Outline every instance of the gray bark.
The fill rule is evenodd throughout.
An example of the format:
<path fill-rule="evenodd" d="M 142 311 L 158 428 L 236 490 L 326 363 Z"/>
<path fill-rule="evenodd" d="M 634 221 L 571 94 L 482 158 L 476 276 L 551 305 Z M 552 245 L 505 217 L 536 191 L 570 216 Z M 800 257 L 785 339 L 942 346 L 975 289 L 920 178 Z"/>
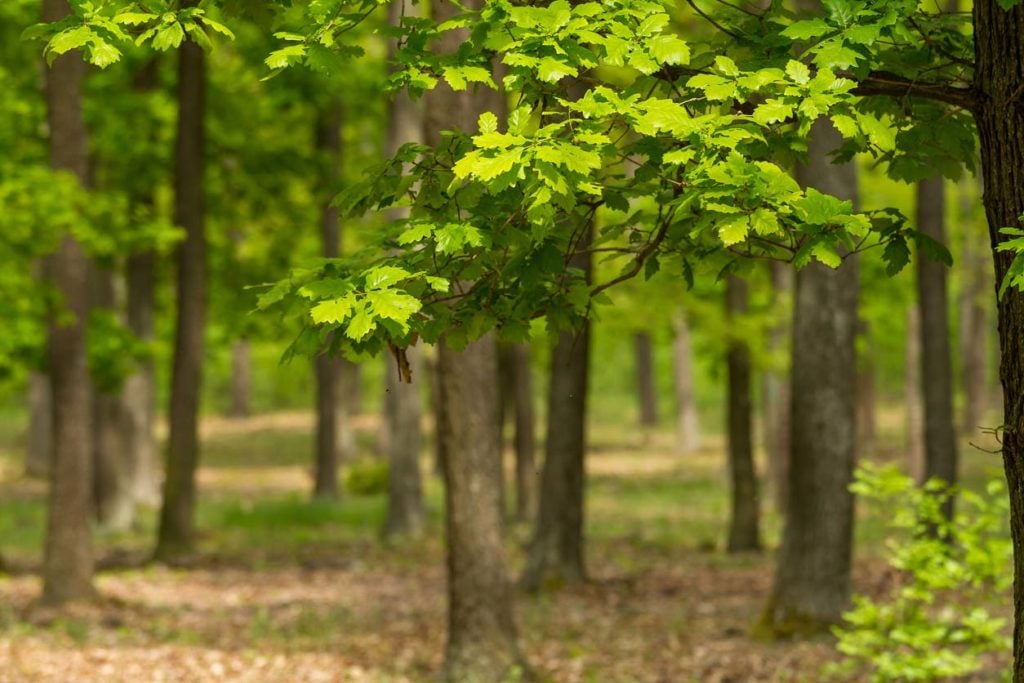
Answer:
<path fill-rule="evenodd" d="M 959 218 L 963 235 L 963 250 L 959 260 L 962 282 L 959 305 L 960 311 L 960 350 L 964 400 L 960 427 L 963 433 L 970 436 L 978 436 L 989 405 L 989 365 L 990 347 L 989 320 L 992 301 L 991 294 L 993 287 L 988 253 L 984 245 L 985 237 L 980 229 L 982 223 L 973 219 L 973 206 L 974 198 L 970 188 L 970 179 L 964 179 L 960 186 Z"/>
<path fill-rule="evenodd" d="M 856 257 L 850 257 L 835 271 L 815 262 L 797 272 L 792 353 L 792 424 L 787 511 L 772 595 L 764 618 L 771 630 L 778 634 L 816 632 L 839 620 L 849 601 L 853 521 L 853 497 L 849 490 L 856 451 L 856 347 L 858 276 Z M 857 172 L 854 164 L 834 165 L 826 155 L 841 144 L 842 138 L 826 120 L 816 122 L 809 138 L 808 163 L 797 168 L 798 181 L 841 198 L 857 201 Z"/>
<path fill-rule="evenodd" d="M 52 408 L 50 378 L 46 373 L 34 371 L 29 375 L 28 384 L 29 425 L 27 430 L 26 459 L 26 474 L 35 477 L 45 477 L 49 475 L 52 452 Z"/>
<path fill-rule="evenodd" d="M 654 371 L 654 360 L 652 339 L 649 332 L 638 332 L 633 335 L 637 395 L 639 402 L 639 422 L 641 427 L 646 428 L 656 427 L 658 423 L 657 394 Z"/>
<path fill-rule="evenodd" d="M 904 401 L 906 408 L 906 468 L 909 475 L 917 482 L 922 482 L 924 475 L 924 428 L 923 407 L 921 391 L 921 339 L 920 310 L 915 304 L 908 308 L 905 365 L 905 394 Z"/>
<path fill-rule="evenodd" d="M 160 503 L 160 472 L 155 431 L 156 415 L 156 390 L 155 367 L 152 359 L 146 358 L 137 371 L 126 379 L 122 394 L 124 418 L 122 423 L 124 431 L 123 440 L 130 459 L 133 495 L 138 505 L 155 506 Z M 127 294 L 127 321 L 129 328 L 136 337 L 145 342 L 152 342 L 154 335 L 154 301 L 156 282 L 156 254 L 150 251 L 129 255 L 126 266 Z"/>
<path fill-rule="evenodd" d="M 763 388 L 765 439 L 768 467 L 775 508 L 779 513 L 784 514 L 788 488 L 788 470 L 791 423 L 790 419 L 791 395 L 789 375 L 784 371 L 771 367 L 764 373 Z M 769 352 L 774 356 L 783 353 L 789 347 L 789 331 L 792 327 L 793 272 L 787 263 L 773 262 L 771 266 L 772 292 L 772 310 L 789 313 L 769 330 L 768 341 Z"/>
<path fill-rule="evenodd" d="M 680 454 L 686 455 L 697 451 L 700 447 L 699 420 L 696 399 L 689 325 L 684 311 L 680 310 L 676 314 L 674 322 L 673 359 L 674 383 L 676 400 L 677 448 Z"/>

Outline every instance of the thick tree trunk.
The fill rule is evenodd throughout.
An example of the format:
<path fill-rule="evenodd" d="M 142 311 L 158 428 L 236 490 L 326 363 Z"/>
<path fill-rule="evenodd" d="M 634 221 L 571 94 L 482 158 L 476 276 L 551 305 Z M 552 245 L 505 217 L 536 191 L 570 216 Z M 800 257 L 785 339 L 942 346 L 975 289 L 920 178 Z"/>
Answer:
<path fill-rule="evenodd" d="M 920 312 L 922 394 L 924 411 L 924 479 L 938 478 L 949 484 L 956 484 L 958 460 L 953 405 L 953 377 L 951 351 L 946 265 L 919 255 L 916 260 L 918 305 Z M 925 234 L 941 243 L 945 243 L 945 201 L 944 180 L 940 177 L 919 182 L 917 186 L 917 227 Z M 944 513 L 950 517 L 954 508 L 951 497 L 944 506 Z"/>
<path fill-rule="evenodd" d="M 759 527 L 759 501 L 757 475 L 753 457 L 751 381 L 751 364 L 749 347 L 734 334 L 730 339 L 727 356 L 728 380 L 727 417 L 731 504 L 731 516 L 727 546 L 729 552 L 759 551 L 761 547 Z M 735 275 L 729 275 L 726 286 L 726 317 L 732 322 L 746 314 L 748 307 L 748 287 L 746 281 Z"/>
<path fill-rule="evenodd" d="M 960 313 L 960 351 L 964 398 L 960 429 L 967 436 L 978 435 L 987 410 L 989 397 L 988 362 L 990 352 L 988 326 L 991 301 L 992 279 L 989 262 L 989 258 L 979 222 L 974 220 L 972 183 L 966 177 L 960 184 L 959 219 L 963 236 L 963 249 L 960 261 L 962 284 L 959 303 Z"/>
<path fill-rule="evenodd" d="M 157 559 L 169 561 L 192 552 L 195 538 L 194 519 L 196 491 L 196 475 L 199 453 L 198 418 L 200 403 L 206 310 L 207 251 L 204 209 L 204 167 L 205 57 L 201 47 L 187 40 L 180 49 L 178 94 L 179 114 L 177 129 L 175 179 L 175 219 L 187 233 L 177 252 L 177 322 L 172 373 L 169 417 L 170 422 L 165 482 L 156 553 Z"/>
<path fill-rule="evenodd" d="M 93 399 L 93 487 L 96 517 L 99 523 L 110 530 L 124 530 L 131 527 L 135 514 L 135 499 L 132 488 L 131 461 L 123 439 L 125 430 L 123 424 L 125 417 L 122 412 L 122 398 L 119 393 L 105 391 L 102 387 L 94 386 Z M 94 267 L 91 274 L 92 284 L 92 306 L 99 310 L 113 311 L 117 304 L 115 292 L 114 273 L 108 268 Z"/>
<path fill-rule="evenodd" d="M 423 441 L 421 420 L 422 402 L 418 384 L 412 385 L 403 383 L 394 360 L 386 355 L 384 421 L 390 477 L 389 486 L 388 513 L 384 531 L 386 537 L 418 535 L 422 531 L 425 520 L 420 462 Z M 394 154 L 403 144 L 423 142 L 423 117 L 420 109 L 405 92 L 395 96 L 390 105 L 386 146 L 388 154 Z M 389 5 L 389 22 L 397 26 L 402 15 L 415 11 L 406 0 L 398 0 Z M 411 348 L 408 353 L 414 379 L 418 378 L 423 365 L 420 350 Z M 393 219 L 404 219 L 409 215 L 407 210 L 399 209 L 390 213 Z M 389 44 L 389 54 L 393 57 L 397 46 L 392 40 Z"/>
<path fill-rule="evenodd" d="M 763 411 L 765 428 L 764 433 L 769 475 L 776 510 L 784 515 L 788 486 L 788 469 L 790 434 L 790 384 L 787 372 L 775 368 L 774 359 L 788 348 L 788 331 L 791 327 L 791 315 L 787 315 L 770 329 L 768 336 L 768 349 L 774 360 L 771 368 L 764 373 L 763 390 L 764 407 Z M 772 293 L 772 310 L 790 312 L 792 308 L 793 284 L 793 273 L 787 263 L 771 262 Z"/>
<path fill-rule="evenodd" d="M 45 373 L 34 371 L 29 375 L 28 384 L 29 425 L 27 430 L 26 459 L 26 474 L 35 477 L 49 476 L 53 441 L 51 387 L 50 377 Z"/>
<path fill-rule="evenodd" d="M 160 478 L 155 431 L 156 413 L 155 363 L 147 357 L 135 373 L 126 379 L 122 394 L 124 442 L 130 461 L 133 496 L 137 503 L 149 506 L 158 505 L 160 500 Z M 127 326 L 137 338 L 145 342 L 152 342 L 154 335 L 154 308 L 157 260 L 155 252 L 147 251 L 128 256 L 126 267 L 127 293 Z"/>
<path fill-rule="evenodd" d="M 232 345 L 232 363 L 229 416 L 233 418 L 241 418 L 248 417 L 251 411 L 251 349 L 249 339 L 241 338 Z"/>
<path fill-rule="evenodd" d="M 792 425 L 787 512 L 772 595 L 764 618 L 775 634 L 816 632 L 839 620 L 849 601 L 853 521 L 853 497 L 849 490 L 856 451 L 856 345 L 858 272 L 855 257 L 849 257 L 837 271 L 814 263 L 797 272 L 792 355 Z M 842 143 L 842 137 L 823 119 L 812 128 L 807 165 L 798 167 L 797 178 L 804 184 L 845 199 L 857 200 L 857 176 L 854 164 L 833 165 L 827 155 Z"/>
<path fill-rule="evenodd" d="M 904 403 L 906 407 L 906 471 L 917 482 L 923 482 L 925 453 L 924 446 L 924 411 L 921 393 L 921 353 L 920 310 L 915 304 L 908 308 L 906 338 Z"/>
<path fill-rule="evenodd" d="M 449 606 L 448 633 L 444 676 L 453 683 L 486 683 L 503 680 L 524 663 L 519 652 L 502 540 L 501 475 L 498 429 L 496 341 L 485 336 L 457 354 L 442 343 L 439 350 L 440 419 L 438 429 L 444 453 Z M 452 127 L 474 132 L 479 114 L 493 104 L 487 98 L 470 90 L 455 92 L 443 84 L 426 94 L 424 118 L 426 143 L 436 147 L 442 143 L 441 132 Z M 447 0 L 431 0 L 430 13 L 435 22 L 450 19 L 462 10 Z M 438 51 L 452 54 L 466 38 L 466 31 L 450 31 L 438 40 Z M 479 0 L 470 0 L 464 7 L 479 7 Z"/>
<path fill-rule="evenodd" d="M 512 397 L 514 408 L 514 432 L 516 507 L 516 519 L 523 521 L 532 519 L 534 514 L 534 496 L 539 478 L 535 460 L 536 441 L 535 432 L 535 411 L 532 382 L 532 370 L 529 344 L 517 344 L 510 347 L 512 388 Z"/>
<path fill-rule="evenodd" d="M 590 349 L 590 323 L 585 321 L 579 331 L 562 331 L 552 352 L 548 399 L 547 429 L 538 514 L 533 538 L 529 548 L 522 581 L 527 590 L 537 590 L 549 583 L 563 584 L 582 581 L 586 578 L 584 549 L 584 502 L 587 397 Z M 574 266 L 583 270 L 589 280 L 592 260 L 588 254 L 578 253 L 573 259 Z"/>
<path fill-rule="evenodd" d="M 497 372 L 496 344 L 492 337 L 484 337 L 458 354 L 441 344 L 439 357 L 442 400 L 447 407 L 440 429 L 441 439 L 447 443 L 445 466 L 449 585 L 449 632 L 445 667 L 446 679 L 455 683 L 484 683 L 503 680 L 520 661 L 512 609 L 511 587 L 506 573 L 502 535 L 503 520 L 499 494 L 500 462 L 497 445 L 497 389 L 493 380 Z"/>
<path fill-rule="evenodd" d="M 384 531 L 385 538 L 419 535 L 422 531 L 425 523 L 420 456 L 422 449 L 421 414 L 421 398 L 418 384 L 407 384 L 401 381 L 397 367 L 393 361 L 387 368 L 388 375 L 387 382 L 389 390 L 385 397 L 385 414 L 391 430 L 388 455 L 389 465 L 389 485 L 388 510 Z M 407 355 L 414 378 L 418 378 L 422 367 L 421 352 L 417 349 L 407 349 Z"/>
<path fill-rule="evenodd" d="M 639 406 L 639 423 L 642 428 L 654 428 L 658 425 L 657 392 L 654 370 L 654 359 L 652 339 L 649 332 L 636 332 L 633 337 L 634 349 L 636 384 Z"/>
<path fill-rule="evenodd" d="M 338 497 L 338 469 L 341 458 L 341 428 L 349 419 L 340 393 L 346 389 L 342 384 L 342 359 L 323 354 L 315 359 L 317 391 L 317 413 L 314 472 L 314 498 L 333 499 Z M 321 233 L 322 253 L 327 258 L 337 258 L 340 252 L 341 228 L 339 210 L 331 204 L 331 194 L 339 178 L 342 153 L 342 106 L 340 101 L 334 100 L 319 112 L 315 134 L 315 147 L 325 165 L 323 183 L 324 201 L 321 211 Z"/>
<path fill-rule="evenodd" d="M 677 442 L 678 451 L 684 455 L 697 451 L 700 445 L 699 422 L 696 399 L 689 325 L 684 311 L 680 310 L 676 314 L 674 322 L 675 336 L 673 342 L 673 366 L 676 400 Z"/>
<path fill-rule="evenodd" d="M 993 247 L 1008 238 L 998 232 L 1004 226 L 1021 226 L 1020 216 L 1024 213 L 1024 110 L 1020 98 L 1024 85 L 1024 6 L 1018 5 L 1009 10 L 1002 9 L 996 0 L 976 0 L 973 4 L 976 72 L 974 85 L 981 101 L 975 116 L 978 125 L 985 192 L 984 203 Z M 1013 539 L 1015 576 L 1014 605 L 1015 619 L 1013 681 L 1024 682 L 1024 293 L 1009 289 L 998 301 L 998 313 L 1001 359 L 1000 370 L 1004 399 L 1003 458 L 1011 505 L 1010 525 Z M 1014 255 L 993 250 L 996 282 L 1001 283 Z"/>
<path fill-rule="evenodd" d="M 65 235 L 49 263 L 48 276 L 61 298 L 61 307 L 51 316 L 48 347 L 52 402 L 53 447 L 43 570 L 43 603 L 56 604 L 92 597 L 94 561 L 90 531 L 92 466 L 91 386 L 86 351 L 86 319 L 89 302 L 89 263 L 81 245 L 70 235 Z M 46 73 L 46 95 L 51 144 L 51 161 L 54 168 L 72 173 L 84 184 L 87 178 L 87 133 L 82 114 L 82 90 L 86 67 L 79 54 L 72 53 L 57 58 Z M 70 13 L 66 0 L 43 0 L 43 21 L 56 21 Z"/>

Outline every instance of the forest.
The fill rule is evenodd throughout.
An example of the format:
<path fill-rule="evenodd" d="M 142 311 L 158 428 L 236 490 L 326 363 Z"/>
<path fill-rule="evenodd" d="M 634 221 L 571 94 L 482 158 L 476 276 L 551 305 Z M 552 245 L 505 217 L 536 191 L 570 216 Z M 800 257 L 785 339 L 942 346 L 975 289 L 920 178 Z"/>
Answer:
<path fill-rule="evenodd" d="M 3 0 L 0 4 L 0 663 L 0 683 L 150 681 L 544 683 L 815 681 L 1024 681 L 1024 1 L 1007 0 Z"/>

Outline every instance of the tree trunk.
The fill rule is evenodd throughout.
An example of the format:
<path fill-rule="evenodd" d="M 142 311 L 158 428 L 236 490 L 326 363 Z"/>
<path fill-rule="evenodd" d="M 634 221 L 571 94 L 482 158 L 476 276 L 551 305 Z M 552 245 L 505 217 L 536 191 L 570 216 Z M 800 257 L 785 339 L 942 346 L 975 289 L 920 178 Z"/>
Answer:
<path fill-rule="evenodd" d="M 484 337 L 457 354 L 442 344 L 439 357 L 442 400 L 447 407 L 440 429 L 441 437 L 447 444 L 445 466 L 449 584 L 449 633 L 445 666 L 447 680 L 459 683 L 501 681 L 520 662 L 513 616 L 511 589 L 505 569 L 499 488 L 500 462 L 497 446 L 497 390 L 493 380 L 497 372 L 496 346 L 493 337 Z"/>
<path fill-rule="evenodd" d="M 924 434 L 923 407 L 921 393 L 921 353 L 920 310 L 915 304 L 908 308 L 907 321 L 905 372 L 906 438 L 906 471 L 917 482 L 922 482 L 924 475 Z"/>
<path fill-rule="evenodd" d="M 992 276 L 989 270 L 988 257 L 978 221 L 974 220 L 973 199 L 968 178 L 960 183 L 960 204 L 959 219 L 963 236 L 963 250 L 960 261 L 961 275 L 963 284 L 960 299 L 960 350 L 964 399 L 960 429 L 966 436 L 974 436 L 978 434 L 988 408 L 989 391 L 988 372 L 988 360 L 990 351 L 988 330 L 989 320 L 988 312 L 991 302 Z"/>
<path fill-rule="evenodd" d="M 1006 238 L 998 232 L 1004 226 L 1021 226 L 1020 216 L 1024 213 L 1024 109 L 1018 100 L 1024 84 L 1024 7 L 1019 4 L 1008 10 L 1002 9 L 996 0 L 977 0 L 973 3 L 976 71 L 974 85 L 980 104 L 975 113 L 979 135 L 985 193 L 984 202 L 993 247 Z M 1001 359 L 1000 370 L 1004 400 L 1003 459 L 1010 497 L 1015 576 L 1014 605 L 1015 619 L 1013 681 L 1024 682 L 1024 292 L 1009 289 L 998 301 L 998 314 Z M 1013 254 L 993 250 L 996 282 L 1001 283 L 1012 261 Z"/>
<path fill-rule="evenodd" d="M 53 447 L 43 570 L 43 603 L 56 604 L 92 597 L 94 562 L 90 530 L 92 463 L 91 387 L 86 350 L 86 321 L 89 293 L 88 283 L 89 263 L 81 246 L 72 235 L 65 235 L 49 263 L 49 278 L 61 298 L 61 307 L 51 316 L 48 345 L 52 403 Z M 51 142 L 51 162 L 54 169 L 72 172 L 84 185 L 88 174 L 87 133 L 82 114 L 82 90 L 86 67 L 79 54 L 71 53 L 57 58 L 46 73 L 46 99 Z M 43 0 L 43 21 L 56 22 L 70 12 L 66 0 Z"/>
<path fill-rule="evenodd" d="M 235 341 L 232 347 L 232 365 L 229 416 L 233 418 L 241 418 L 248 417 L 250 413 L 251 391 L 251 351 L 249 339 L 242 338 Z"/>
<path fill-rule="evenodd" d="M 787 512 L 772 594 L 765 616 L 767 624 L 776 634 L 816 632 L 839 620 L 849 601 L 854 499 L 849 491 L 856 452 L 856 347 L 858 272 L 855 257 L 850 257 L 835 271 L 815 262 L 797 272 L 792 353 L 792 425 Z M 827 155 L 842 143 L 841 135 L 824 119 L 814 125 L 809 140 L 808 163 L 797 168 L 800 183 L 857 203 L 857 176 L 854 164 L 833 165 Z"/>
<path fill-rule="evenodd" d="M 49 475 L 53 440 L 51 388 L 49 376 L 42 372 L 34 371 L 29 374 L 28 385 L 29 425 L 27 433 L 26 464 L 26 473 L 33 477 L 45 477 Z"/>
<path fill-rule="evenodd" d="M 388 510 L 384 531 L 385 537 L 390 538 L 420 535 L 425 524 L 425 512 L 423 500 L 420 458 L 422 447 L 421 418 L 421 399 L 418 384 L 406 384 L 400 379 L 397 366 L 393 362 L 388 365 L 387 385 L 389 390 L 385 397 L 385 414 L 391 430 L 388 455 L 389 467 L 389 485 Z M 407 349 L 407 355 L 414 378 L 419 377 L 422 366 L 421 354 L 418 349 Z"/>
<path fill-rule="evenodd" d="M 634 336 L 634 350 L 636 382 L 639 404 L 639 423 L 642 428 L 657 428 L 658 420 L 657 402 L 652 339 L 649 332 L 636 332 Z"/>
<path fill-rule="evenodd" d="M 205 55 L 197 44 L 188 39 L 180 48 L 178 93 L 179 115 L 177 128 L 175 172 L 175 219 L 185 229 L 185 237 L 177 251 L 177 322 L 171 383 L 167 461 L 156 554 L 159 560 L 170 561 L 192 552 L 194 545 L 194 520 L 199 443 L 198 430 L 206 309 L 207 252 L 204 209 L 204 167 Z M 184 2 L 187 7 L 195 2 Z"/>
<path fill-rule="evenodd" d="M 532 382 L 532 371 L 529 344 L 515 344 L 510 348 L 511 360 L 511 371 L 514 412 L 514 440 L 516 483 L 516 519 L 523 521 L 532 519 L 534 512 L 534 493 L 537 488 L 538 474 L 535 462 L 536 439 L 535 434 L 535 412 Z"/>
<path fill-rule="evenodd" d="M 784 515 L 788 486 L 788 467 L 790 444 L 790 383 L 787 374 L 775 366 L 776 356 L 781 356 L 788 346 L 788 332 L 787 327 L 791 327 L 793 287 L 793 273 L 787 263 L 771 262 L 772 293 L 772 309 L 785 311 L 786 315 L 770 328 L 768 339 L 768 348 L 773 360 L 770 369 L 764 373 L 763 388 L 765 439 L 769 474 L 776 510 Z"/>
<path fill-rule="evenodd" d="M 420 464 L 420 457 L 422 449 L 421 396 L 418 385 L 404 384 L 392 357 L 386 356 L 384 419 L 390 475 L 389 484 L 388 513 L 384 531 L 385 537 L 416 536 L 422 531 L 425 521 Z M 405 92 L 396 95 L 390 105 L 386 146 L 388 154 L 394 154 L 403 144 L 423 142 L 423 119 L 421 111 Z M 397 26 L 402 15 L 413 12 L 413 8 L 403 0 L 397 0 L 389 5 L 389 22 Z M 408 353 L 414 379 L 418 377 L 423 366 L 420 350 L 410 349 Z M 394 221 L 408 218 L 408 209 L 394 209 L 389 215 Z M 397 48 L 395 41 L 389 41 L 389 54 L 393 60 Z"/>
<path fill-rule="evenodd" d="M 440 421 L 438 427 L 444 454 L 449 609 L 444 678 L 453 683 L 486 683 L 503 680 L 524 663 L 519 653 L 502 537 L 503 513 L 500 505 L 501 460 L 498 446 L 496 342 L 490 337 L 484 337 L 457 354 L 442 343 L 439 350 Z M 474 132 L 479 114 L 490 106 L 489 98 L 469 90 L 455 92 L 441 83 L 425 96 L 424 130 L 427 144 L 437 147 L 442 143 L 441 132 L 452 127 Z M 437 50 L 442 53 L 454 53 L 467 37 L 467 30 L 449 31 L 438 40 Z M 431 0 L 430 15 L 436 21 L 445 21 L 460 12 L 461 8 L 446 0 Z M 479 8 L 480 0 L 470 0 L 464 7 Z"/>
<path fill-rule="evenodd" d="M 156 400 L 155 365 L 150 357 L 140 364 L 137 371 L 126 379 L 122 394 L 123 425 L 124 431 L 123 442 L 130 459 L 133 496 L 137 503 L 149 506 L 158 505 L 160 500 L 160 478 L 155 431 L 156 413 Z M 126 266 L 127 292 L 127 326 L 137 338 L 150 344 L 154 336 L 154 306 L 157 259 L 154 251 L 147 251 L 129 255 Z"/>
<path fill-rule="evenodd" d="M 579 582 L 586 578 L 584 555 L 584 501 L 586 434 L 586 404 L 588 385 L 590 349 L 590 323 L 585 320 L 578 332 L 562 331 L 552 353 L 548 400 L 547 429 L 538 514 L 534 535 L 529 548 L 522 581 L 525 588 L 534 592 L 549 583 L 561 584 Z M 588 253 L 576 253 L 572 265 L 583 270 L 589 282 L 591 270 L 591 259 Z M 590 239 L 584 239 L 580 248 L 585 249 Z"/>
<path fill-rule="evenodd" d="M 728 379 L 728 449 L 731 490 L 731 516 L 727 546 L 730 553 L 760 550 L 758 481 L 753 456 L 751 389 L 751 363 L 749 349 L 745 341 L 739 339 L 734 328 L 731 333 L 727 357 Z M 730 275 L 727 280 L 726 293 L 727 318 L 732 322 L 746 314 L 748 307 L 748 287 L 746 281 L 735 275 Z"/>
<path fill-rule="evenodd" d="M 96 518 L 101 525 L 111 530 L 125 530 L 131 527 L 135 514 L 135 500 L 132 488 L 131 462 L 122 437 L 125 431 L 123 424 L 122 398 L 118 392 L 106 391 L 104 387 L 93 385 L 93 488 Z M 97 266 L 92 268 L 92 307 L 98 310 L 112 311 L 117 306 L 113 270 Z"/>
<path fill-rule="evenodd" d="M 677 418 L 677 447 L 679 452 L 684 455 L 696 452 L 700 447 L 699 426 L 699 419 L 696 400 L 689 325 L 684 310 L 678 310 L 674 321 L 675 335 L 673 342 L 673 363 Z"/>
<path fill-rule="evenodd" d="M 918 305 L 920 313 L 922 395 L 924 411 L 924 476 L 926 480 L 937 478 L 951 485 L 957 483 L 957 466 L 958 460 L 953 407 L 953 380 L 948 313 L 947 272 L 945 265 L 919 254 L 916 260 Z M 920 182 L 917 186 L 917 227 L 925 234 L 941 243 L 945 243 L 945 202 L 944 179 L 938 177 Z M 944 505 L 944 514 L 951 518 L 953 510 L 953 498 L 949 498 Z"/>
<path fill-rule="evenodd" d="M 342 453 L 341 426 L 349 421 L 341 394 L 347 387 L 342 386 L 342 359 L 323 354 L 315 359 L 317 391 L 317 420 L 315 446 L 314 498 L 336 499 L 338 495 L 338 469 Z M 331 204 L 330 194 L 339 179 L 342 156 L 342 106 L 340 100 L 334 100 L 319 112 L 315 134 L 315 147 L 325 165 L 323 175 L 324 199 L 321 211 L 321 233 L 322 252 L 325 258 L 337 258 L 340 252 L 341 228 L 339 210 Z"/>

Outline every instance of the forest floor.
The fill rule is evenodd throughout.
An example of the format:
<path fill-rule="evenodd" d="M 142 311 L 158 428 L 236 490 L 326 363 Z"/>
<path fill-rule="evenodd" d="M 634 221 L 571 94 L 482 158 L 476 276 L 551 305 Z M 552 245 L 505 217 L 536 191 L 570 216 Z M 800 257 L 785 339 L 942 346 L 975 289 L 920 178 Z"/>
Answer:
<path fill-rule="evenodd" d="M 0 683 L 200 681 L 302 682 L 327 681 L 431 681 L 440 667 L 445 635 L 445 589 L 440 484 L 433 476 L 428 483 L 429 533 L 423 541 L 387 546 L 378 539 L 386 502 L 383 494 L 348 496 L 336 503 L 309 502 L 310 419 L 297 415 L 275 415 L 235 421 L 206 421 L 198 519 L 202 534 L 200 552 L 189 566 L 170 568 L 147 563 L 155 522 L 150 510 L 131 533 L 99 534 L 101 602 L 50 614 L 35 607 L 43 521 L 43 484 L 22 477 L 16 424 L 0 420 L 0 544 L 10 575 L 0 574 Z M 729 556 L 720 551 L 727 510 L 722 444 L 707 438 L 703 452 L 683 458 L 673 454 L 671 434 L 595 429 L 588 464 L 588 583 L 517 598 L 517 616 L 524 653 L 542 680 L 562 683 L 819 681 L 822 667 L 837 657 L 829 637 L 809 642 L 763 642 L 749 635 L 770 589 L 773 554 Z M 880 557 L 882 522 L 860 515 L 854 584 L 859 592 L 878 593 L 891 577 Z M 998 463 L 996 457 L 968 448 L 968 477 L 980 483 Z M 508 541 L 514 569 L 519 567 L 529 527 L 512 523 Z M 777 545 L 778 521 L 765 501 L 767 547 Z M 359 438 L 364 450 L 371 450 L 375 425 L 366 420 Z"/>

